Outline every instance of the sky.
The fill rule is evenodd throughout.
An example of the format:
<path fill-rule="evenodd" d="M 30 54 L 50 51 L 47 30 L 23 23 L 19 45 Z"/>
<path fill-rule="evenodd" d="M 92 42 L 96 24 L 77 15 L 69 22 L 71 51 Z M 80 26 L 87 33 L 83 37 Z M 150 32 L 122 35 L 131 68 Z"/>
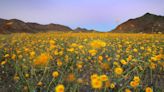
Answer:
<path fill-rule="evenodd" d="M 153 14 L 160 15 L 164 15 L 164 0 L 0 0 L 0 18 L 8 19 L 12 19 L 14 18 L 22 20 L 26 22 L 35 22 L 43 24 L 47 24 L 52 23 L 65 25 L 70 27 L 73 29 L 80 27 L 90 29 L 94 29 L 100 31 L 109 31 L 113 29 L 120 24 L 128 20 L 129 19 L 138 17 L 143 15 L 148 12 Z"/>

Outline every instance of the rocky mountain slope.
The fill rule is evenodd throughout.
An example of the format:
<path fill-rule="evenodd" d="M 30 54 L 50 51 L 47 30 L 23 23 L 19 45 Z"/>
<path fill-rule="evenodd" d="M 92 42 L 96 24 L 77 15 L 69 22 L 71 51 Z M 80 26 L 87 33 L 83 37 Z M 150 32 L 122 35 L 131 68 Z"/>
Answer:
<path fill-rule="evenodd" d="M 164 33 L 164 16 L 160 16 L 148 13 L 146 13 L 146 14 L 140 17 L 135 19 L 131 19 L 126 22 L 125 22 L 121 24 L 113 30 L 110 32 L 119 33 L 142 33 L 140 32 L 145 33 L 157 33 L 159 32 Z"/>
<path fill-rule="evenodd" d="M 19 32 L 19 33 L 23 32 L 32 33 L 40 32 L 55 31 L 64 31 L 62 32 L 69 31 L 73 31 L 72 29 L 66 26 L 57 24 L 52 24 L 44 25 L 36 23 L 32 23 L 28 22 L 27 23 L 17 19 L 6 20 L 4 19 L 0 19 L 0 33 L 15 33 Z"/>

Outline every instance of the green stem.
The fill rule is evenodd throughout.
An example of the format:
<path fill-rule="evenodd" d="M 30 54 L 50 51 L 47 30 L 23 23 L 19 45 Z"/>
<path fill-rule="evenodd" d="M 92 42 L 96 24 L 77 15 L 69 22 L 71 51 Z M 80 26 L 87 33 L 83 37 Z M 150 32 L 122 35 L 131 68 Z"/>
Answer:
<path fill-rule="evenodd" d="M 49 89 L 54 80 L 54 77 L 49 84 L 47 90 L 47 92 L 49 92 Z"/>

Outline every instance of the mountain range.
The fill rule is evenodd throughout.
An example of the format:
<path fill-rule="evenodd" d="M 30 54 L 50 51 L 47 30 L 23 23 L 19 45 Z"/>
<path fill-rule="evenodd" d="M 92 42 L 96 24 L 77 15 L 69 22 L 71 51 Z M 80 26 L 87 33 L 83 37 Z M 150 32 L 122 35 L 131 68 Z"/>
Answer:
<path fill-rule="evenodd" d="M 37 23 L 33 23 L 27 22 L 27 23 L 17 19 L 9 19 L 11 20 L 0 19 L 0 33 L 13 33 L 22 32 L 33 33 L 40 32 L 55 31 L 65 31 L 63 32 L 68 31 L 73 31 L 72 29 L 68 27 L 63 25 L 55 24 L 42 25 Z"/>
<path fill-rule="evenodd" d="M 99 32 L 95 30 L 89 30 L 85 28 L 83 28 L 77 27 L 76 29 L 72 29 L 69 27 L 63 25 L 57 24 L 53 24 L 53 23 L 45 25 L 36 23 L 26 22 L 16 19 L 12 19 L 8 20 L 4 19 L 0 19 L 0 32 L 1 34 L 12 33 L 33 33 L 42 32 L 53 31 L 68 32 L 72 31 L 73 32 Z M 114 30 L 113 30 L 109 32 L 118 33 L 157 33 L 159 32 L 164 33 L 164 16 L 155 15 L 153 14 L 147 13 L 142 16 L 134 19 L 130 19 L 127 21 L 117 26 Z"/>
<path fill-rule="evenodd" d="M 98 32 L 98 31 L 91 29 L 93 30 L 89 30 L 85 28 L 77 27 L 78 28 L 74 29 L 74 32 Z"/>

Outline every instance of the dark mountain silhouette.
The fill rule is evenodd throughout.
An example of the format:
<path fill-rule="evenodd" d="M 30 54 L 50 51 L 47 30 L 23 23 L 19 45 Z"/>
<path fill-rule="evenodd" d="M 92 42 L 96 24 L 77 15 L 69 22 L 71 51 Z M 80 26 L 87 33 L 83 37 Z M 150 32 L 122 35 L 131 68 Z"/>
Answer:
<path fill-rule="evenodd" d="M 33 23 L 27 22 L 27 23 L 17 19 L 6 20 L 4 19 L 0 19 L 0 33 L 18 33 L 16 32 L 21 33 L 21 32 L 32 33 L 40 32 L 55 31 L 63 31 L 61 32 L 69 31 L 73 31 L 72 29 L 68 27 L 63 25 L 55 24 L 42 25 L 37 23 Z"/>
<path fill-rule="evenodd" d="M 98 31 L 91 29 L 93 30 L 87 30 L 89 29 L 77 27 L 74 31 L 75 32 L 98 32 Z"/>
<path fill-rule="evenodd" d="M 126 22 L 125 22 L 121 24 L 117 27 L 115 27 L 117 28 L 111 31 L 111 32 L 120 33 L 142 33 L 140 32 L 145 33 L 156 33 L 160 32 L 164 33 L 164 18 L 163 16 L 153 15 L 155 14 L 146 13 L 146 14 L 140 17 L 135 19 L 131 19 Z"/>

